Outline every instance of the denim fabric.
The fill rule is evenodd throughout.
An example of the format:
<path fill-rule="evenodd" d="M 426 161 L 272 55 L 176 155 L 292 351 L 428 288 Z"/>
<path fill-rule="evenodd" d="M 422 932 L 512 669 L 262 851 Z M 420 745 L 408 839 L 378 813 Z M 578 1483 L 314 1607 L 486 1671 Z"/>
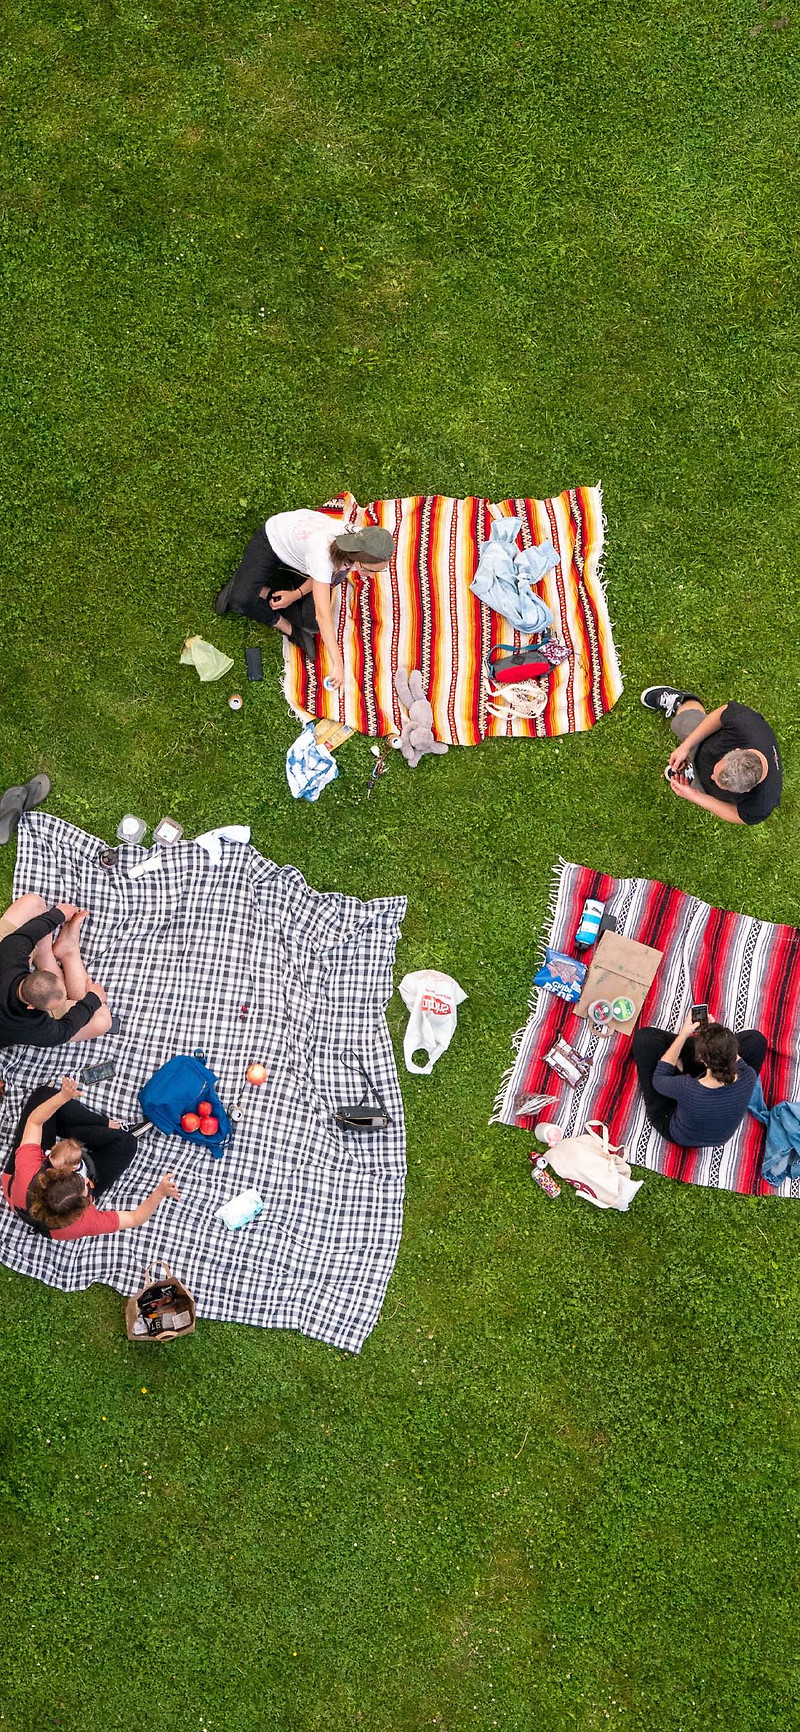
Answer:
<path fill-rule="evenodd" d="M 516 546 L 516 539 L 521 527 L 521 519 L 514 517 L 497 520 L 492 524 L 489 541 L 480 544 L 478 568 L 470 587 L 479 599 L 506 620 L 515 630 L 527 635 L 535 635 L 554 625 L 553 615 L 544 602 L 532 593 L 531 586 L 541 580 L 558 562 L 558 554 L 549 539 L 533 549 L 521 550 Z"/>
<path fill-rule="evenodd" d="M 771 1186 L 778 1186 L 787 1178 L 800 1178 L 800 1103 L 783 1102 L 770 1109 L 766 1105 L 760 1078 L 758 1078 L 749 1103 L 749 1110 L 768 1130 L 761 1172 L 763 1180 Z"/>

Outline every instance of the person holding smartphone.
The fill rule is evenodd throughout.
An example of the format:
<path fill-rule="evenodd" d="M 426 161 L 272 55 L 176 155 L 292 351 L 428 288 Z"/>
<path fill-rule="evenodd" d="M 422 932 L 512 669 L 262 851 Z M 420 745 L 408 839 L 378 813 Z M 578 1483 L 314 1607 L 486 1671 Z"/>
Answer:
<path fill-rule="evenodd" d="M 671 752 L 665 773 L 672 792 L 727 822 L 750 826 L 764 821 L 778 807 L 782 792 L 782 768 L 776 735 L 761 714 L 733 700 L 708 713 L 697 695 L 671 686 L 651 686 L 640 695 L 643 706 L 663 716 L 679 743 Z"/>
<path fill-rule="evenodd" d="M 664 1138 L 685 1147 L 720 1146 L 729 1140 L 741 1124 L 767 1052 L 767 1041 L 757 1029 L 734 1034 L 720 1023 L 696 1020 L 692 1011 L 675 1035 L 655 1027 L 637 1028 L 632 1040 L 633 1055 L 648 1120 Z"/>
<path fill-rule="evenodd" d="M 354 569 L 371 576 L 386 566 L 394 551 L 394 541 L 390 531 L 369 524 L 356 531 L 346 531 L 344 517 L 337 518 L 306 508 L 273 514 L 251 538 L 238 569 L 216 596 L 215 613 L 232 612 L 273 625 L 307 654 L 314 653 L 314 636 L 322 636 L 331 664 L 330 683 L 337 690 L 344 682 L 344 666 L 333 619 L 332 592 Z"/>
<path fill-rule="evenodd" d="M 25 1103 L 2 1175 L 2 1188 L 8 1205 L 30 1226 L 54 1240 L 69 1240 L 135 1228 L 147 1221 L 165 1197 L 180 1198 L 171 1174 L 165 1174 L 147 1198 L 133 1211 L 98 1210 L 95 1200 L 124 1173 L 138 1150 L 138 1138 L 114 1120 L 79 1103 L 80 1085 L 65 1075 L 58 1090 L 47 1084 L 34 1091 Z"/>

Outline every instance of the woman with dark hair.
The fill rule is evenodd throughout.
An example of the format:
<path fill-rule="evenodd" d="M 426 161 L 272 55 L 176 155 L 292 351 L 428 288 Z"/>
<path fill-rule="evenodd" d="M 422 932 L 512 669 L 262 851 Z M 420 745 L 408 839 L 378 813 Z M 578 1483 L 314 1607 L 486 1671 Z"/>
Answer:
<path fill-rule="evenodd" d="M 314 654 L 314 635 L 320 634 L 330 657 L 332 685 L 340 688 L 344 679 L 344 667 L 333 620 L 331 593 L 356 567 L 364 574 L 373 574 L 385 567 L 395 550 L 391 532 L 370 524 L 352 533 L 345 529 L 345 520 L 306 508 L 272 515 L 250 540 L 237 570 L 220 591 L 215 602 L 216 614 L 231 612 L 273 625 L 308 655 Z"/>
<path fill-rule="evenodd" d="M 686 1147 L 720 1146 L 730 1139 L 741 1124 L 767 1052 L 767 1042 L 761 1033 L 753 1029 L 735 1035 L 720 1023 L 696 1024 L 689 1015 L 676 1035 L 651 1026 L 634 1031 L 633 1052 L 647 1117 L 656 1130 L 666 1139 Z"/>
<path fill-rule="evenodd" d="M 79 1085 L 65 1076 L 58 1091 L 48 1084 L 34 1091 L 25 1104 L 2 1175 L 2 1187 L 8 1205 L 35 1230 L 57 1241 L 92 1236 L 138 1227 L 149 1219 L 164 1197 L 180 1198 L 171 1174 L 165 1174 L 153 1191 L 134 1211 L 99 1210 L 93 1199 L 111 1186 L 129 1165 L 138 1148 L 137 1135 L 124 1130 L 119 1122 L 78 1103 Z"/>

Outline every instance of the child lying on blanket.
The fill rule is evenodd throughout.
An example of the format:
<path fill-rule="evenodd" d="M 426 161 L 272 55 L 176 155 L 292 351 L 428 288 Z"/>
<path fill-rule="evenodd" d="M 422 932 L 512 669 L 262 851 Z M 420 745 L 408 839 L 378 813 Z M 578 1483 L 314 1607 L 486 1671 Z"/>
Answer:
<path fill-rule="evenodd" d="M 137 1138 L 114 1121 L 73 1104 L 80 1092 L 78 1084 L 65 1075 L 59 1091 L 37 1089 L 26 1104 L 10 1157 L 2 1176 L 2 1187 L 8 1205 L 37 1231 L 57 1241 L 106 1234 L 138 1227 L 149 1219 L 166 1196 L 179 1201 L 180 1194 L 171 1174 L 165 1174 L 147 1198 L 133 1211 L 99 1210 L 92 1199 L 125 1171 L 137 1150 Z M 57 1130 L 77 1133 L 53 1142 L 44 1128 L 53 1119 Z M 95 1160 L 88 1154 L 83 1141 L 93 1144 Z M 46 1155 L 42 1143 L 52 1143 Z"/>

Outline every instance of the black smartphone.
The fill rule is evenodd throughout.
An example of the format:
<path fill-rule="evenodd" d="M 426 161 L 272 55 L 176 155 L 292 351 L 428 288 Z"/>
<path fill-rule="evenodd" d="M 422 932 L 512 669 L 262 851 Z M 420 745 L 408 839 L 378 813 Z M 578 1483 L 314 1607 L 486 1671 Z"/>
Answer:
<path fill-rule="evenodd" d="M 247 676 L 250 682 L 261 681 L 263 677 L 263 661 L 262 650 L 260 646 L 252 646 L 245 649 Z"/>
<path fill-rule="evenodd" d="M 115 1074 L 115 1063 L 110 1060 L 83 1069 L 80 1075 L 80 1082 L 82 1087 L 92 1085 L 113 1078 Z"/>
<path fill-rule="evenodd" d="M 708 1023 L 708 1007 L 707 1003 L 700 1003 L 692 1006 L 691 1014 L 691 1018 L 693 1022 L 699 1025 L 704 1025 Z"/>

